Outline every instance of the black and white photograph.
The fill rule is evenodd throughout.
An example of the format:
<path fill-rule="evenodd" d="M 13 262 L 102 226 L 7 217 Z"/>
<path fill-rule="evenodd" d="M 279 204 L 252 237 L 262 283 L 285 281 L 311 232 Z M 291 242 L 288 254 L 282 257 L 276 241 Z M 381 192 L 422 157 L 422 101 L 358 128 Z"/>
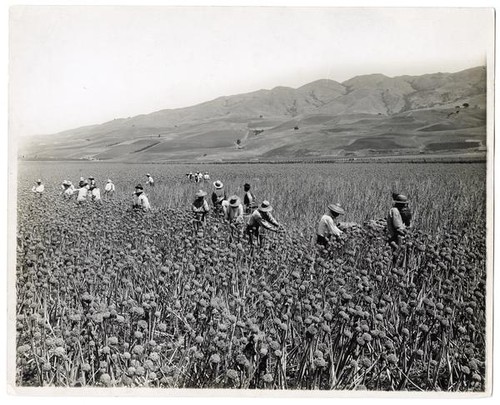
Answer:
<path fill-rule="evenodd" d="M 492 390 L 493 212 L 493 107 L 495 12 L 492 8 L 243 7 L 16 5 L 9 8 L 9 216 L 9 266 L 8 383 L 15 394 L 49 393 L 125 390 L 127 396 L 146 389 L 159 395 L 203 395 L 208 392 L 252 395 L 281 392 L 338 395 L 401 393 L 410 395 L 489 396 Z"/>

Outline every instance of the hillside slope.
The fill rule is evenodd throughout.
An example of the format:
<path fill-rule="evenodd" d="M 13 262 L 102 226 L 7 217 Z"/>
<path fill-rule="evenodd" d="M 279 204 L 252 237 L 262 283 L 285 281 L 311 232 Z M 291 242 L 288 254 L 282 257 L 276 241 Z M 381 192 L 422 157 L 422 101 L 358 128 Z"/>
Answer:
<path fill-rule="evenodd" d="M 165 110 L 66 131 L 57 134 L 29 138 L 20 145 L 19 157 L 23 159 L 75 159 L 143 161 L 190 160 L 229 160 L 282 159 L 308 157 L 357 156 L 480 152 L 485 150 L 486 136 L 486 68 L 478 67 L 455 73 L 438 73 L 419 76 L 403 76 L 391 78 L 380 74 L 358 76 L 341 83 L 326 79 L 318 80 L 295 89 L 283 87 L 224 97 L 186 108 Z"/>

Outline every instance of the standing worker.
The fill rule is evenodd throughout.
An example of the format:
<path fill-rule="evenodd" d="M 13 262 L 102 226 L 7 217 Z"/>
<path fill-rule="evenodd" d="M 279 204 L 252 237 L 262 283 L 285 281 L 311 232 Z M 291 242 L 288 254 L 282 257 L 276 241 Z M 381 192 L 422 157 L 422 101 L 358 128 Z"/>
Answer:
<path fill-rule="evenodd" d="M 210 176 L 208 172 L 206 171 L 204 175 L 203 176 L 204 182 L 207 183 L 209 182 L 210 178 Z"/>
<path fill-rule="evenodd" d="M 199 232 L 199 229 L 205 225 L 206 220 L 206 216 L 210 209 L 208 203 L 205 198 L 207 194 L 204 190 L 199 190 L 195 195 L 195 199 L 192 205 L 192 211 L 194 215 L 194 222 L 195 230 Z"/>
<path fill-rule="evenodd" d="M 236 234 L 238 239 L 239 240 L 243 233 L 243 226 L 244 222 L 243 215 L 244 211 L 239 197 L 235 195 L 228 198 L 230 199 L 222 201 L 222 206 L 224 214 L 224 220 L 229 224 L 231 236 Z"/>
<path fill-rule="evenodd" d="M 146 173 L 147 179 L 146 184 L 150 186 L 150 187 L 154 187 L 154 181 L 152 177 L 148 172 L 147 175 Z"/>
<path fill-rule="evenodd" d="M 143 188 L 141 184 L 138 184 L 135 188 L 133 206 L 134 209 L 140 209 L 144 211 L 149 211 L 151 208 L 149 201 L 147 197 L 144 193 Z"/>
<path fill-rule="evenodd" d="M 222 210 L 222 202 L 227 199 L 226 194 L 223 183 L 219 180 L 218 180 L 213 183 L 215 189 L 213 192 L 211 197 L 214 208 L 214 212 L 217 214 L 221 212 Z"/>
<path fill-rule="evenodd" d="M 329 204 L 325 213 L 321 218 L 317 230 L 317 238 L 316 240 L 317 244 L 327 247 L 329 244 L 331 237 L 339 238 L 343 233 L 337 226 L 335 223 L 335 219 L 341 215 L 345 215 L 345 210 L 338 204 Z"/>
<path fill-rule="evenodd" d="M 43 194 L 44 190 L 44 186 L 42 183 L 41 179 L 38 179 L 35 186 L 32 187 L 32 192 L 33 192 L 39 197 L 41 197 Z"/>
<path fill-rule="evenodd" d="M 251 187 L 250 184 L 246 183 L 244 185 L 244 189 L 245 193 L 243 201 L 244 204 L 245 214 L 251 214 L 253 211 L 257 206 L 255 195 L 250 191 Z"/>
<path fill-rule="evenodd" d="M 401 245 L 403 239 L 406 234 L 406 228 L 410 226 L 411 216 L 411 212 L 408 207 L 408 199 L 405 195 L 393 193 L 393 206 L 390 210 L 387 219 L 387 226 L 389 234 L 389 243 L 392 249 L 395 250 Z"/>
<path fill-rule="evenodd" d="M 246 230 L 247 235 L 249 236 L 249 243 L 253 245 L 253 236 L 257 239 L 260 247 L 262 247 L 264 239 L 262 234 L 260 232 L 260 226 L 270 231 L 277 232 L 281 226 L 274 218 L 271 214 L 271 212 L 273 209 L 268 201 L 263 201 L 259 207 L 251 214 Z"/>
<path fill-rule="evenodd" d="M 111 180 L 112 179 L 108 179 L 106 184 L 105 187 L 104 193 L 104 197 L 112 197 L 114 194 L 115 190 L 115 186 Z"/>
<path fill-rule="evenodd" d="M 89 192 L 89 188 L 88 183 L 84 180 L 85 181 L 78 183 L 80 184 L 80 188 L 76 190 L 78 192 L 77 197 L 77 202 L 78 204 L 82 204 L 87 201 L 87 196 Z"/>

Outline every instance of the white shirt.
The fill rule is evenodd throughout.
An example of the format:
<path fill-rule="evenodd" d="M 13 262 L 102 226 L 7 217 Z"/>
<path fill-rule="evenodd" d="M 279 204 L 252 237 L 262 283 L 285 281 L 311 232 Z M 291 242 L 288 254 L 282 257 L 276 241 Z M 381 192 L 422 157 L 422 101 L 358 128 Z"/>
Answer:
<path fill-rule="evenodd" d="M 136 194 L 135 198 L 135 202 L 134 203 L 139 206 L 144 210 L 149 210 L 151 207 L 149 201 L 147 197 L 144 193 L 141 193 L 138 197 Z"/>
<path fill-rule="evenodd" d="M 109 182 L 108 182 L 105 187 L 105 191 L 109 192 L 110 191 L 115 191 L 115 187 L 113 183 Z"/>
<path fill-rule="evenodd" d="M 67 197 L 71 197 L 73 194 L 75 190 L 74 186 L 72 184 L 71 186 L 65 189 L 63 193 L 64 196 Z"/>
<path fill-rule="evenodd" d="M 78 191 L 77 201 L 86 201 L 86 199 L 88 192 L 88 186 L 84 186 L 86 187 L 79 188 Z"/>
<path fill-rule="evenodd" d="M 96 201 L 97 201 L 101 199 L 100 190 L 99 188 L 95 188 L 91 191 L 92 199 Z"/>
<path fill-rule="evenodd" d="M 325 237 L 327 237 L 331 235 L 340 236 L 343 232 L 339 229 L 336 226 L 332 217 L 326 214 L 324 214 L 321 218 L 318 226 L 317 233 L 319 235 Z"/>
<path fill-rule="evenodd" d="M 148 178 L 147 183 L 152 184 L 154 183 L 154 181 L 152 177 L 150 176 L 148 176 Z"/>
<path fill-rule="evenodd" d="M 41 185 L 33 186 L 32 191 L 32 192 L 39 193 L 43 193 L 44 191 L 44 186 L 43 184 L 39 184 Z"/>
<path fill-rule="evenodd" d="M 240 204 L 236 207 L 231 207 L 228 200 L 223 200 L 222 205 L 224 213 L 224 217 L 227 221 L 232 222 L 232 221 L 241 222 L 243 219 L 243 213 L 244 213 L 242 205 Z"/>

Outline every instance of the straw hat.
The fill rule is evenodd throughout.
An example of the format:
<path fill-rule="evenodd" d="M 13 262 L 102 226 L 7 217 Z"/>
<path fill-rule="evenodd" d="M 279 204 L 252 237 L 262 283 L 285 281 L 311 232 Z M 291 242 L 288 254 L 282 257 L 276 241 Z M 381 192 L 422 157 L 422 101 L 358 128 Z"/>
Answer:
<path fill-rule="evenodd" d="M 332 212 L 342 215 L 345 214 L 345 210 L 343 209 L 339 203 L 335 203 L 337 204 L 330 204 L 328 205 L 328 209 Z"/>
<path fill-rule="evenodd" d="M 393 202 L 399 204 L 408 204 L 408 197 L 404 195 L 400 194 L 396 195 L 393 194 Z"/>
<path fill-rule="evenodd" d="M 41 183 L 41 179 L 37 179 L 37 183 Z"/>
<path fill-rule="evenodd" d="M 107 182 L 110 183 L 112 182 L 111 179 L 108 179 Z"/>
<path fill-rule="evenodd" d="M 143 190 L 143 186 L 141 184 L 137 184 L 135 187 L 136 190 L 141 190 L 141 191 Z"/>
<path fill-rule="evenodd" d="M 262 202 L 258 209 L 260 211 L 265 212 L 269 212 L 273 210 L 273 208 L 267 200 L 266 200 Z"/>
<path fill-rule="evenodd" d="M 145 175 L 148 177 L 152 176 L 148 173 Z"/>
<path fill-rule="evenodd" d="M 223 183 L 219 180 L 218 180 L 213 183 L 213 184 L 216 189 L 220 189 L 223 188 Z"/>
<path fill-rule="evenodd" d="M 230 197 L 228 201 L 230 206 L 233 207 L 239 207 L 237 206 L 241 205 L 241 201 L 239 197 L 235 195 L 234 195 Z"/>
<path fill-rule="evenodd" d="M 199 198 L 203 197 L 207 195 L 207 192 L 203 191 L 204 190 L 200 190 L 194 195 Z"/>

